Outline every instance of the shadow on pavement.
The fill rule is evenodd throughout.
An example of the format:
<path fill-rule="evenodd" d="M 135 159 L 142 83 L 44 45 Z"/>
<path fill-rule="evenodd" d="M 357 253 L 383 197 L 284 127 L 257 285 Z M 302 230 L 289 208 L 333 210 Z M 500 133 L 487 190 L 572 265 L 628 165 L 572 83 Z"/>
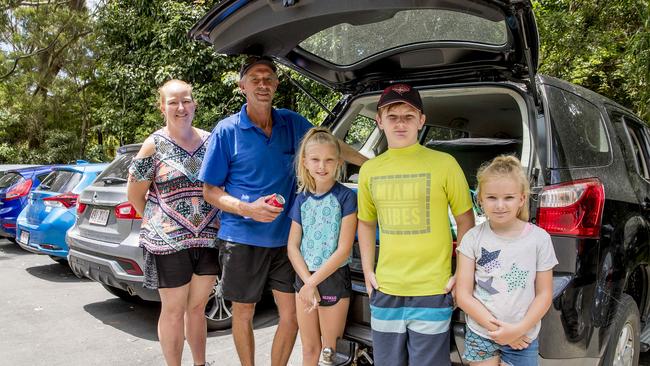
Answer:
<path fill-rule="evenodd" d="M 63 282 L 87 282 L 91 281 L 85 278 L 81 279 L 74 275 L 67 263 L 63 264 L 52 262 L 53 264 L 28 267 L 25 270 L 33 276 L 47 281 L 60 283 Z"/>
<path fill-rule="evenodd" d="M 255 316 L 253 322 L 253 326 L 254 330 L 261 329 L 277 325 L 278 323 L 278 314 L 274 304 L 270 304 L 263 301 L 259 303 L 256 308 Z M 225 336 L 226 335 L 231 335 L 232 333 L 231 328 L 226 330 L 220 330 L 216 331 L 208 332 L 208 338 Z"/>
<path fill-rule="evenodd" d="M 4 239 L 0 239 L 0 260 L 4 259 L 8 259 L 14 256 L 23 255 L 37 255 L 26 251 L 21 248 L 16 244 L 8 240 L 3 238 Z"/>
<path fill-rule="evenodd" d="M 142 304 L 136 303 L 130 303 L 118 298 L 115 298 L 104 301 L 87 304 L 83 307 L 85 311 L 106 325 L 122 331 L 138 338 L 154 341 L 158 341 L 157 330 L 157 323 L 160 310 L 159 303 L 146 303 Z"/>

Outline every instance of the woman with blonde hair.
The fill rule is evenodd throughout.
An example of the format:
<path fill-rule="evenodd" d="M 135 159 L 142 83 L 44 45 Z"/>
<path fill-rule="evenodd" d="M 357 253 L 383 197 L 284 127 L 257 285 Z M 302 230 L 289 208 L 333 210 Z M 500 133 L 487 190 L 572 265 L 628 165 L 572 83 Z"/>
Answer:
<path fill-rule="evenodd" d="M 215 241 L 219 225 L 217 216 L 218 210 L 205 201 L 202 194 L 203 184 L 197 177 L 205 154 L 209 133 L 191 126 L 197 105 L 193 98 L 191 85 L 181 80 L 169 80 L 159 90 L 159 107 L 165 120 L 165 126 L 148 137 L 129 168 L 128 199 L 143 218 L 140 234 L 140 246 L 144 248 L 145 266 L 145 287 L 158 289 L 162 304 L 158 327 L 158 334 L 166 364 L 176 366 L 181 364 L 184 339 L 188 341 L 195 365 L 204 365 L 207 333 L 204 310 L 218 274 L 218 252 Z"/>

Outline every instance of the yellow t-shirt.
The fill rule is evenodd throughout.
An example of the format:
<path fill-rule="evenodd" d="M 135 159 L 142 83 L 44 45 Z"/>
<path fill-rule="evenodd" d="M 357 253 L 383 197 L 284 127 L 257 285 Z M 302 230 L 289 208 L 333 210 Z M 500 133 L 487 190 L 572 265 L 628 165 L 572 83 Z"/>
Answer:
<path fill-rule="evenodd" d="M 468 184 L 461 168 L 451 155 L 426 148 L 417 143 L 404 148 L 392 149 L 364 163 L 359 173 L 358 200 L 358 219 L 369 222 L 378 221 L 380 234 L 379 256 L 376 268 L 376 275 L 380 291 L 391 295 L 404 296 L 425 296 L 443 294 L 445 286 L 451 274 L 452 239 L 448 214 L 449 206 L 454 217 L 472 209 L 472 204 Z"/>

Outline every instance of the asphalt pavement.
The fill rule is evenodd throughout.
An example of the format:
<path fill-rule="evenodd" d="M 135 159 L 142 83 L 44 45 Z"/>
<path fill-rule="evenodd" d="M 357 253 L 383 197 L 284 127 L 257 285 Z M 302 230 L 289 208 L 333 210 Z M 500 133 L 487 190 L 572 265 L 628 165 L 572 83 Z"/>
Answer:
<path fill-rule="evenodd" d="M 99 284 L 86 279 L 78 279 L 68 267 L 57 263 L 48 257 L 28 253 L 6 239 L 0 239 L 0 365 L 46 365 L 50 366 L 103 365 L 164 365 L 164 360 L 159 346 L 157 334 L 157 321 L 160 309 L 158 304 L 132 304 L 115 297 L 109 293 Z M 270 365 L 270 353 L 273 335 L 277 325 L 277 314 L 272 305 L 259 308 L 254 322 L 256 342 L 256 365 Z M 239 364 L 230 331 L 218 331 L 208 333 L 207 348 L 207 360 L 218 366 L 234 366 Z M 295 366 L 300 365 L 300 343 L 298 339 L 289 364 Z M 191 353 L 186 343 L 183 355 L 183 365 L 192 365 Z"/>
<path fill-rule="evenodd" d="M 140 304 L 128 303 L 110 294 L 99 284 L 86 279 L 78 279 L 68 267 L 55 262 L 48 257 L 28 253 L 6 239 L 0 239 L 0 365 L 15 365 L 82 366 L 93 365 L 165 365 L 157 339 L 157 321 L 160 309 L 158 303 Z M 259 307 L 254 323 L 256 342 L 256 364 L 260 366 L 270 365 L 270 353 L 273 335 L 277 325 L 277 315 L 273 305 Z M 239 364 L 230 331 L 218 331 L 208 333 L 207 348 L 207 360 L 215 366 L 235 366 Z M 289 366 L 300 366 L 300 343 L 298 339 L 292 354 Z M 189 349 L 186 344 L 183 355 L 183 365 L 193 365 Z M 640 366 L 650 366 L 650 352 L 641 355 Z"/>

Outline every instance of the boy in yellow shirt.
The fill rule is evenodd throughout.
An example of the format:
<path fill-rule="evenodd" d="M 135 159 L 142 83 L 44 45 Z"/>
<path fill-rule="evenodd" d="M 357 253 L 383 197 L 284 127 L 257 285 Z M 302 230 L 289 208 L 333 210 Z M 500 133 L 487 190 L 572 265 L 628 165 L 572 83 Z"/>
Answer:
<path fill-rule="evenodd" d="M 395 84 L 386 88 L 380 97 L 376 119 L 379 128 L 385 132 L 389 150 L 365 163 L 360 170 L 358 193 L 358 236 L 367 291 L 370 297 L 373 346 L 375 365 L 449 365 L 450 337 L 449 331 L 453 307 L 451 269 L 452 242 L 448 214 L 449 207 L 457 223 L 457 238 L 459 242 L 467 230 L 475 225 L 468 184 L 461 168 L 451 155 L 428 149 L 418 143 L 419 133 L 425 122 L 421 98 L 417 90 L 406 84 Z M 378 223 L 380 234 L 380 253 L 375 271 L 375 235 Z"/>

